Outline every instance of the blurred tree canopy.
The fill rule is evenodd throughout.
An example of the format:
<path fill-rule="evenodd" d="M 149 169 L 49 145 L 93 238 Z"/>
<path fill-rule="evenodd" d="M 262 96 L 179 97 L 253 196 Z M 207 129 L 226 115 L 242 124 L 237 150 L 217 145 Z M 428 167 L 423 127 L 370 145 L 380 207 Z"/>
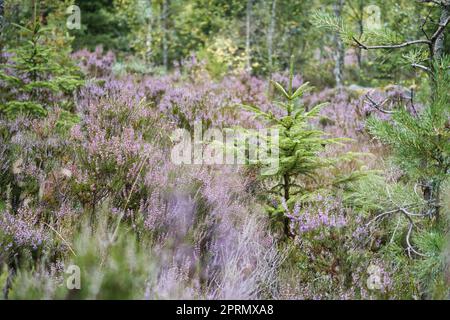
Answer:
<path fill-rule="evenodd" d="M 107 50 L 113 50 L 121 58 L 132 56 L 149 66 L 169 69 L 194 54 L 208 62 L 207 66 L 213 75 L 220 76 L 231 68 L 248 69 L 255 75 L 268 75 L 273 70 L 287 70 L 290 55 L 296 56 L 296 64 L 302 66 L 301 74 L 315 85 L 324 86 L 335 86 L 334 74 L 336 55 L 336 39 L 333 32 L 326 32 L 315 25 L 312 18 L 317 11 L 334 14 L 337 2 L 328 0 L 295 1 L 281 0 L 77 0 L 56 1 L 52 0 L 5 0 L 3 41 L 11 45 L 21 39 L 7 26 L 11 23 L 23 24 L 32 16 L 34 3 L 43 22 L 55 24 L 54 33 L 70 42 L 73 50 L 84 48 L 92 50 L 100 44 Z M 339 13 L 341 21 L 358 37 L 370 36 L 377 30 L 387 40 L 396 41 L 419 38 L 439 21 L 439 12 L 431 2 L 426 4 L 404 0 L 345 0 Z M 342 68 L 344 83 L 371 86 L 411 79 L 414 72 L 404 63 L 404 51 L 363 52 L 353 45 L 347 45 Z M 65 19 L 68 15 L 64 10 L 71 4 L 76 4 L 81 9 L 81 28 L 72 30 L 64 29 Z M 450 45 L 447 37 L 445 47 L 448 53 Z"/>

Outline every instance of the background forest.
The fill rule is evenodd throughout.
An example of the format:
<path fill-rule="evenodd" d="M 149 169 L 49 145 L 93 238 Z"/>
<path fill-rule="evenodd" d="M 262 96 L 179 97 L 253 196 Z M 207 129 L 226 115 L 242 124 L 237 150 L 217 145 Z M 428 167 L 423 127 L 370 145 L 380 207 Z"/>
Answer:
<path fill-rule="evenodd" d="M 449 299 L 450 291 L 449 219 L 450 215 L 450 70 L 450 0 L 226 0 L 0 0 L 0 285 L 3 299 Z M 279 168 L 262 174 L 266 162 L 247 158 L 241 164 L 179 164 L 172 162 L 177 129 L 194 136 L 196 123 L 203 129 L 232 130 L 241 134 L 230 147 L 252 146 L 255 129 L 277 129 Z M 222 148 L 205 135 L 200 151 Z M 270 147 L 276 142 L 273 137 L 265 141 Z"/>

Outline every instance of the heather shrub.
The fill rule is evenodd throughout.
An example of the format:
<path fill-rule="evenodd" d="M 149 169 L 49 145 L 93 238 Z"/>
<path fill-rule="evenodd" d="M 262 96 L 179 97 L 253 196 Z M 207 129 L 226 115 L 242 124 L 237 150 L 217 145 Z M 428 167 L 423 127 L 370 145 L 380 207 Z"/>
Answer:
<path fill-rule="evenodd" d="M 138 98 L 134 95 L 135 91 L 123 86 L 124 82 L 118 81 L 109 85 L 100 86 L 92 84 L 85 89 L 79 99 L 79 109 L 82 116 L 80 123 L 72 128 L 70 134 L 71 147 L 74 161 L 73 166 L 72 191 L 85 208 L 95 214 L 95 206 L 105 198 L 110 197 L 115 199 L 115 206 L 124 209 L 139 206 L 138 198 L 142 190 L 144 178 L 148 172 L 151 165 L 156 165 L 161 160 L 158 146 L 169 140 L 163 130 L 155 126 L 156 118 L 145 101 Z M 100 89 L 103 93 L 97 95 Z"/>
<path fill-rule="evenodd" d="M 275 1 L 211 1 L 207 0 L 159 1 L 83 1 L 78 4 L 82 13 L 81 30 L 77 30 L 77 18 L 65 9 L 75 1 L 8 1 L 0 1 L 0 284 L 3 299 L 443 299 L 450 296 L 449 200 L 448 59 L 445 55 L 448 8 L 443 1 L 423 1 L 426 5 L 405 1 L 377 2 L 383 14 L 377 22 L 361 1 Z M 212 158 L 219 163 L 218 150 L 240 157 L 245 146 L 243 164 L 206 164 Z M 183 132 L 183 137 L 197 138 L 201 126 L 203 141 L 192 148 L 178 142 L 177 133 Z M 180 163 L 173 158 L 182 152 L 196 159 L 200 149 L 203 164 Z M 81 271 L 80 289 L 71 289 L 73 270 Z M 293 54 L 302 66 L 300 74 L 294 74 L 294 63 Z M 236 134 L 231 145 L 228 133 Z M 320 26 L 330 32 L 317 33 Z M 72 40 L 78 51 L 72 53 Z M 225 135 L 225 143 L 217 135 Z"/>
<path fill-rule="evenodd" d="M 14 265 L 15 275 L 9 296 L 17 298 L 45 297 L 60 298 L 149 298 L 153 299 L 174 298 L 252 298 L 273 296 L 277 289 L 276 270 L 282 258 L 276 249 L 276 242 L 266 235 L 266 219 L 248 193 L 240 172 L 209 167 L 190 168 L 176 167 L 168 161 L 170 139 L 164 131 L 172 126 L 155 127 L 155 118 L 159 115 L 136 91 L 132 78 L 101 83 L 89 83 L 78 95 L 78 108 L 80 120 L 68 130 L 57 133 L 68 140 L 63 150 L 68 156 L 55 152 L 55 163 L 43 172 L 60 169 L 63 180 L 57 180 L 62 198 L 46 193 L 45 200 L 37 202 L 48 217 L 36 223 L 53 236 L 52 242 L 59 245 L 46 255 L 42 252 L 34 273 Z M 75 293 L 64 289 L 64 267 L 74 263 L 80 265 L 86 284 L 85 291 Z M 125 277 L 116 269 L 117 264 L 129 270 L 131 261 L 136 261 L 136 270 Z M 59 270 L 52 269 L 55 251 Z M 80 218 L 87 222 L 85 226 L 80 231 Z M 106 277 L 99 284 L 99 273 Z M 131 256 L 130 261 L 122 261 L 124 256 Z"/>
<path fill-rule="evenodd" d="M 67 180 L 67 174 L 64 167 L 69 161 L 63 156 L 67 154 L 68 148 L 65 136 L 67 131 L 66 127 L 70 126 L 67 121 L 63 121 L 62 115 L 64 114 L 62 110 L 57 109 L 45 119 L 31 119 L 19 117 L 14 120 L 2 122 L 2 130 L 6 133 L 3 138 L 6 160 L 5 173 L 2 183 L 3 188 L 10 188 L 10 205 L 14 210 L 24 203 L 30 205 L 45 204 L 51 208 L 60 203 L 64 197 L 64 185 Z M 59 194 L 55 189 L 56 184 L 60 184 Z"/>
<path fill-rule="evenodd" d="M 26 299 L 40 297 L 67 299 L 112 299 L 127 298 L 146 299 L 189 298 L 229 299 L 234 298 L 246 299 L 273 296 L 277 289 L 276 271 L 282 258 L 276 249 L 275 242 L 265 234 L 266 224 L 263 216 L 255 212 L 242 215 L 248 207 L 233 197 L 223 199 L 229 206 L 220 206 L 220 193 L 212 197 L 212 190 L 203 186 L 195 194 L 203 194 L 204 200 L 192 200 L 179 194 L 165 206 L 164 212 L 158 211 L 161 207 L 151 207 L 151 211 L 142 212 L 147 220 L 151 214 L 153 223 L 142 226 L 133 224 L 129 214 L 124 217 L 110 206 L 111 201 L 105 201 L 97 211 L 96 220 L 84 219 L 80 233 L 63 235 L 64 239 L 72 246 L 64 248 L 65 257 L 56 264 L 41 264 L 33 271 L 18 269 L 10 290 L 10 297 Z M 82 273 L 82 290 L 66 290 L 64 269 L 73 264 L 79 266 Z M 220 187 L 214 181 L 204 182 L 224 192 L 224 176 Z M 153 232 L 157 226 L 164 227 L 157 237 Z M 193 182 L 192 177 L 184 176 Z M 207 174 L 204 179 L 210 180 Z"/>
<path fill-rule="evenodd" d="M 210 127 L 214 126 L 223 127 L 236 125 L 240 123 L 250 122 L 250 117 L 237 111 L 232 107 L 239 103 L 260 103 L 264 108 L 267 103 L 264 99 L 264 91 L 261 90 L 262 84 L 257 79 L 246 76 L 224 78 L 219 84 L 210 79 L 199 82 L 190 83 L 186 83 L 180 86 L 166 89 L 158 104 L 158 108 L 180 127 L 191 129 L 192 124 L 196 121 L 202 121 L 206 127 Z"/>
<path fill-rule="evenodd" d="M 0 229 L 2 249 L 1 258 L 2 264 L 17 263 L 23 261 L 21 255 L 25 254 L 28 258 L 32 255 L 35 257 L 47 247 L 50 243 L 51 238 L 44 228 L 42 224 L 39 223 L 41 212 L 34 211 L 26 207 L 21 207 L 15 215 L 3 210 L 0 216 Z"/>
<path fill-rule="evenodd" d="M 411 284 L 406 281 L 398 282 L 396 278 L 399 266 L 389 259 L 383 251 L 383 245 L 384 239 L 382 235 L 374 234 L 372 229 L 368 227 L 366 218 L 362 215 L 363 211 L 353 208 L 342 198 L 329 195 L 325 196 L 318 195 L 304 210 L 297 206 L 293 209 L 286 212 L 291 221 L 291 227 L 297 234 L 292 244 L 288 258 L 281 268 L 280 273 L 281 282 L 280 295 L 284 298 L 307 299 L 372 299 L 407 298 L 406 292 L 411 292 Z M 376 270 L 378 277 L 374 286 L 371 281 L 371 270 Z M 408 275 L 404 273 L 404 280 L 408 279 Z"/>
<path fill-rule="evenodd" d="M 97 78 L 99 79 L 112 77 L 113 73 L 113 67 L 116 61 L 116 57 L 112 51 L 108 51 L 106 54 L 101 46 L 97 46 L 95 50 L 92 52 L 87 49 L 77 51 L 70 56 L 77 61 L 77 64 L 86 76 L 90 78 Z"/>
<path fill-rule="evenodd" d="M 79 233 L 74 237 L 72 249 L 76 256 L 70 253 L 67 259 L 60 261 L 56 264 L 52 264 L 44 258 L 45 263 L 38 265 L 35 271 L 31 271 L 19 269 L 11 286 L 10 295 L 12 299 L 121 299 L 142 298 L 146 279 L 151 274 L 153 260 L 142 244 L 138 248 L 136 240 L 133 236 L 122 233 L 113 242 L 114 226 L 109 224 L 107 216 L 103 212 L 96 222 L 95 230 L 87 224 L 83 224 Z M 82 285 L 79 290 L 69 290 L 66 284 L 69 279 L 65 273 L 70 265 L 80 266 Z M 127 272 L 123 272 L 126 268 Z"/>

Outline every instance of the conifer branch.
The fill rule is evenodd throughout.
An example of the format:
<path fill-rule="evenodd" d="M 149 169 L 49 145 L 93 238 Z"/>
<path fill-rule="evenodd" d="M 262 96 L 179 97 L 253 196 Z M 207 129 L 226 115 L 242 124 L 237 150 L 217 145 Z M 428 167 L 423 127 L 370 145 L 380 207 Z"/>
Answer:
<path fill-rule="evenodd" d="M 448 17 L 444 22 L 439 24 L 439 27 L 432 36 L 430 40 L 431 42 L 435 42 L 437 39 L 442 33 L 445 29 L 449 23 L 450 21 L 450 17 Z"/>
<path fill-rule="evenodd" d="M 369 46 L 362 43 L 357 39 L 353 36 L 352 38 L 356 43 L 360 49 L 368 50 L 385 49 L 396 49 L 418 44 L 423 44 L 430 45 L 433 43 L 429 40 L 422 39 L 409 41 L 399 44 L 383 45 Z"/>
<path fill-rule="evenodd" d="M 412 67 L 420 69 L 427 72 L 431 72 L 431 69 L 427 67 L 420 64 L 414 63 L 411 64 Z"/>

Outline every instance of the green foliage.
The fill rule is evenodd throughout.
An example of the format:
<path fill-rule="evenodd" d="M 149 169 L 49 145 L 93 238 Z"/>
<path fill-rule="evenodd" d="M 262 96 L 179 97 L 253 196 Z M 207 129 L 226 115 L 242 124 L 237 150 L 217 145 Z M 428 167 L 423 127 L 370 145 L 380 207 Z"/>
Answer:
<path fill-rule="evenodd" d="M 345 199 L 346 204 L 364 214 L 381 211 L 392 206 L 392 200 L 399 206 L 406 206 L 412 203 L 425 204 L 420 196 L 414 192 L 413 187 L 409 184 L 405 184 L 401 182 L 395 182 L 389 181 L 379 172 L 373 172 L 358 180 L 349 184 Z"/>
<path fill-rule="evenodd" d="M 11 101 L 6 103 L 0 107 L 0 111 L 10 117 L 14 117 L 18 114 L 27 114 L 35 116 L 43 116 L 47 115 L 47 111 L 45 109 L 41 104 L 37 103 L 30 102 L 24 101 Z"/>
<path fill-rule="evenodd" d="M 414 39 L 425 39 L 433 34 L 436 25 L 430 22 L 439 20 L 439 6 L 429 5 L 428 7 L 422 3 L 413 1 L 377 0 L 368 3 L 362 0 L 350 0 L 344 2 L 344 8 L 341 16 L 337 17 L 326 5 L 313 12 L 311 21 L 313 25 L 321 29 L 339 34 L 348 48 L 355 52 L 358 57 L 358 66 L 347 66 L 347 71 L 351 71 L 346 77 L 353 79 L 366 86 L 376 86 L 387 85 L 393 81 L 400 82 L 410 85 L 414 85 L 414 74 L 412 68 L 405 68 L 405 63 L 410 66 L 421 61 L 428 61 L 430 57 L 428 50 L 422 50 L 419 54 L 414 46 L 406 46 L 397 51 L 394 47 L 390 49 L 361 51 L 357 41 L 367 46 L 386 45 L 396 45 Z M 416 21 L 417 16 L 424 17 L 423 24 Z M 323 1 L 331 5 L 334 1 Z M 325 33 L 321 32 L 322 37 L 326 37 Z M 428 48 L 422 44 L 423 49 Z"/>
<path fill-rule="evenodd" d="M 269 209 L 269 213 L 274 217 L 284 216 L 285 212 L 281 203 L 286 202 L 288 207 L 292 208 L 300 195 L 307 193 L 306 185 L 300 186 L 302 180 L 309 179 L 315 180 L 315 175 L 319 169 L 331 166 L 337 159 L 320 157 L 320 153 L 325 151 L 327 145 L 338 143 L 343 139 L 331 138 L 325 138 L 326 134 L 322 131 L 312 127 L 309 121 L 319 117 L 319 112 L 327 103 L 322 103 L 308 110 L 299 101 L 311 88 L 308 83 L 303 84 L 294 91 L 292 85 L 294 73 L 293 66 L 293 58 L 291 64 L 289 88 L 285 89 L 279 82 L 272 82 L 284 101 L 276 104 L 283 110 L 284 116 L 277 116 L 270 112 L 265 112 L 255 106 L 243 106 L 248 110 L 264 120 L 270 128 L 278 131 L 278 142 L 271 137 L 267 139 L 268 149 L 272 149 L 271 144 L 277 143 L 279 165 L 277 169 L 265 173 L 264 178 L 275 182 L 268 192 L 280 197 L 279 205 Z M 287 226 L 287 220 L 285 220 L 285 233 Z"/>
<path fill-rule="evenodd" d="M 351 38 L 353 34 L 351 30 L 349 30 L 347 25 L 346 25 L 341 17 L 338 17 L 328 12 L 322 11 L 316 11 L 312 17 L 312 23 L 319 28 L 323 28 L 327 30 L 339 33 L 341 37 L 347 41 L 351 41 Z"/>
<path fill-rule="evenodd" d="M 449 102 L 450 92 L 448 68 L 449 62 L 447 56 L 440 61 L 434 63 L 432 79 L 433 83 L 433 94 L 422 110 L 408 109 L 400 105 L 390 111 L 382 110 L 390 114 L 390 118 L 384 121 L 373 116 L 367 122 L 369 132 L 391 149 L 393 162 L 400 170 L 403 179 L 394 182 L 384 181 L 378 177 L 373 177 L 359 186 L 360 198 L 357 191 L 348 198 L 354 206 L 362 208 L 362 212 L 376 212 L 377 216 L 369 223 L 380 222 L 375 231 L 390 239 L 383 250 L 385 258 L 400 271 L 396 277 L 396 285 L 402 284 L 414 287 L 415 298 L 421 297 L 438 299 L 447 298 L 449 288 L 445 278 L 445 271 L 448 266 L 444 253 L 446 249 L 448 224 L 445 218 L 449 210 L 444 206 L 446 195 L 444 187 L 448 182 L 450 163 L 450 130 L 448 121 L 450 114 Z"/>
<path fill-rule="evenodd" d="M 446 299 L 449 293 L 449 289 L 445 283 L 444 274 L 446 266 L 444 251 L 446 244 L 446 237 L 442 229 L 438 228 L 423 233 L 418 236 L 416 240 L 419 249 L 423 252 L 427 252 L 427 257 L 417 262 L 414 266 L 413 272 L 418 280 L 419 279 L 421 287 L 425 289 L 423 293 L 429 298 L 436 299 Z"/>
<path fill-rule="evenodd" d="M 429 105 L 421 111 L 413 112 L 400 108 L 394 110 L 390 121 L 383 121 L 373 117 L 369 119 L 368 126 L 371 133 L 380 140 L 391 147 L 396 161 L 398 165 L 415 179 L 430 179 L 434 180 L 439 184 L 447 177 L 450 166 L 450 130 L 448 121 L 450 114 L 449 102 L 450 94 L 449 96 L 450 89 L 448 72 L 444 71 L 437 74 L 435 80 L 437 85 L 435 99 L 429 102 Z"/>
<path fill-rule="evenodd" d="M 131 17 L 127 14 L 132 10 L 139 14 L 145 13 L 141 10 L 139 10 L 133 5 L 136 1 L 97 0 L 82 0 L 75 3 L 80 7 L 82 17 L 81 29 L 71 31 L 75 38 L 73 44 L 74 49 L 81 49 L 86 48 L 93 50 L 101 43 L 106 50 L 117 50 L 125 52 L 130 50 L 129 40 L 128 36 L 132 29 L 131 25 L 134 23 L 142 23 L 142 20 L 136 19 L 136 17 Z M 128 7 L 127 11 L 121 10 Z"/>
<path fill-rule="evenodd" d="M 51 269 L 46 268 L 46 264 L 51 263 L 48 256 L 42 258 L 42 262 L 32 270 L 23 266 L 19 268 L 12 284 L 9 297 L 11 299 L 144 299 L 145 288 L 149 285 L 149 279 L 156 280 L 151 276 L 156 277 L 155 265 L 150 247 L 146 246 L 141 242 L 138 247 L 137 238 L 122 229 L 116 234 L 115 229 L 117 221 L 108 219 L 106 210 L 110 210 L 104 206 L 99 212 L 98 221 L 94 228 L 85 222 L 73 239 L 68 239 L 73 245 L 68 255 L 63 262 L 57 265 L 53 264 Z M 80 271 L 80 289 L 72 290 L 67 287 L 68 282 L 73 283 L 70 279 L 71 273 L 66 273 L 70 266 L 78 266 Z M 0 276 L 0 281 L 6 277 L 8 270 L 4 269 Z"/>
<path fill-rule="evenodd" d="M 1 89 L 2 95 L 0 102 L 0 112 L 9 117 L 14 117 L 20 114 L 27 114 L 33 116 L 45 116 L 51 107 L 57 105 L 70 111 L 73 107 L 72 93 L 83 84 L 80 73 L 72 62 L 67 62 L 64 53 L 59 51 L 50 43 L 52 29 L 48 27 L 43 27 L 39 22 L 34 21 L 29 28 L 17 25 L 25 39 L 20 45 L 7 51 L 11 56 L 11 61 L 2 65 L 0 72 L 0 79 L 6 83 L 5 87 Z"/>

